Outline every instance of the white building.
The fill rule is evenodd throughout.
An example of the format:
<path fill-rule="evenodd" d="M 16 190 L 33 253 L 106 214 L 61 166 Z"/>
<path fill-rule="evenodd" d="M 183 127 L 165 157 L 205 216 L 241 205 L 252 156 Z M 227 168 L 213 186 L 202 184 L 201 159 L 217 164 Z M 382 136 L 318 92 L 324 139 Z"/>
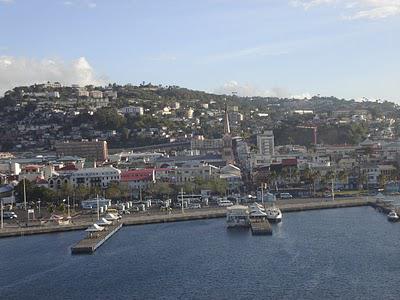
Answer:
<path fill-rule="evenodd" d="M 60 93 L 57 91 L 53 91 L 51 92 L 47 92 L 47 96 L 51 98 L 60 98 Z"/>
<path fill-rule="evenodd" d="M 138 115 L 140 115 L 139 116 L 144 114 L 144 110 L 143 107 L 129 106 L 128 107 L 124 107 L 118 110 L 123 114 Z"/>
<path fill-rule="evenodd" d="M 94 90 L 89 93 L 92 98 L 98 99 L 103 98 L 103 93 L 102 91 Z"/>
<path fill-rule="evenodd" d="M 88 187 L 93 187 L 98 186 L 96 187 L 104 188 L 108 187 L 110 183 L 115 182 L 119 182 L 121 178 L 121 171 L 113 167 L 100 167 L 98 168 L 85 168 L 77 171 L 72 174 L 70 178 L 70 182 L 73 187 L 77 187 L 81 185 Z"/>
<path fill-rule="evenodd" d="M 108 90 L 110 91 L 105 91 L 104 93 L 104 97 L 110 98 L 113 99 L 117 99 L 118 95 L 116 91 Z"/>
<path fill-rule="evenodd" d="M 189 108 L 187 112 L 187 117 L 188 119 L 192 119 L 193 118 L 194 110 L 191 108 Z"/>
<path fill-rule="evenodd" d="M 274 138 L 273 131 L 266 131 L 262 134 L 257 135 L 257 140 L 258 154 L 263 155 L 273 156 L 274 154 Z"/>
<path fill-rule="evenodd" d="M 78 96 L 81 97 L 89 97 L 89 92 L 85 90 L 81 89 L 79 89 L 78 92 Z"/>

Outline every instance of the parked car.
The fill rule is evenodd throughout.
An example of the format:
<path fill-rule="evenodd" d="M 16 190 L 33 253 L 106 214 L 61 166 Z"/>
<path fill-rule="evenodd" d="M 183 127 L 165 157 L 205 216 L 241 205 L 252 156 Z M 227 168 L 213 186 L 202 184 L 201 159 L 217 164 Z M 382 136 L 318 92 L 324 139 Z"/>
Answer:
<path fill-rule="evenodd" d="M 16 212 L 8 211 L 4 211 L 3 214 L 4 219 L 16 219 L 19 217 L 14 213 Z"/>
<path fill-rule="evenodd" d="M 188 208 L 191 209 L 196 209 L 201 208 L 201 204 L 197 203 L 190 203 Z"/>
<path fill-rule="evenodd" d="M 285 193 L 280 193 L 280 198 L 283 199 L 291 199 L 294 197 L 289 193 L 283 192 Z"/>
<path fill-rule="evenodd" d="M 222 207 L 226 207 L 234 205 L 232 204 L 234 203 L 228 200 L 222 200 L 218 202 L 218 206 Z"/>

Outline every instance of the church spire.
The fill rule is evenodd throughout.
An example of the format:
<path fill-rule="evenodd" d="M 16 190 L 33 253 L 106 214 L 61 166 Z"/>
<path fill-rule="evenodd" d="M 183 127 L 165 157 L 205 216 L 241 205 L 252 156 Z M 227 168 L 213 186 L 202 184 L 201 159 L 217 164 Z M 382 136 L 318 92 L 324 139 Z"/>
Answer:
<path fill-rule="evenodd" d="M 229 121 L 229 117 L 228 113 L 227 104 L 225 100 L 225 108 L 224 125 L 224 132 L 225 136 L 227 134 L 231 134 L 230 126 Z"/>

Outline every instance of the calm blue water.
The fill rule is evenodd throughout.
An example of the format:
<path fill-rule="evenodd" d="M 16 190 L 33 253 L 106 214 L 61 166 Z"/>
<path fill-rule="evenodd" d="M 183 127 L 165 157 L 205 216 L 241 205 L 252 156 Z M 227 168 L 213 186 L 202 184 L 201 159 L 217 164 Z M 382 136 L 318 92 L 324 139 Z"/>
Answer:
<path fill-rule="evenodd" d="M 123 228 L 92 255 L 72 256 L 69 247 L 84 236 L 84 232 L 77 232 L 4 239 L 0 239 L 0 299 L 268 299 L 329 299 L 333 298 L 350 299 L 400 299 L 400 225 L 387 222 L 385 216 L 366 207 L 285 214 L 283 222 L 274 226 L 274 236 L 252 236 L 250 231 L 226 231 L 224 219 L 196 221 Z"/>

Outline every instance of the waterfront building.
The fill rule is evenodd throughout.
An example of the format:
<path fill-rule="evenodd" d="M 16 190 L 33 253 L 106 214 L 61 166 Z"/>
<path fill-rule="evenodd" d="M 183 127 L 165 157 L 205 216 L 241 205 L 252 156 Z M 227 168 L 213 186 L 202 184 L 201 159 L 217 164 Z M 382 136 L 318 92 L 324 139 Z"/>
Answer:
<path fill-rule="evenodd" d="M 91 187 L 95 187 L 106 188 L 113 182 L 120 182 L 121 178 L 121 171 L 113 167 L 100 167 L 96 168 L 85 168 L 77 171 L 71 174 L 70 179 L 70 184 L 74 187 L 82 186 Z"/>
<path fill-rule="evenodd" d="M 121 182 L 127 183 L 129 188 L 132 190 L 139 189 L 144 189 L 148 188 L 151 184 L 155 183 L 155 169 L 141 169 L 137 170 L 132 170 L 122 171 L 121 174 Z"/>

